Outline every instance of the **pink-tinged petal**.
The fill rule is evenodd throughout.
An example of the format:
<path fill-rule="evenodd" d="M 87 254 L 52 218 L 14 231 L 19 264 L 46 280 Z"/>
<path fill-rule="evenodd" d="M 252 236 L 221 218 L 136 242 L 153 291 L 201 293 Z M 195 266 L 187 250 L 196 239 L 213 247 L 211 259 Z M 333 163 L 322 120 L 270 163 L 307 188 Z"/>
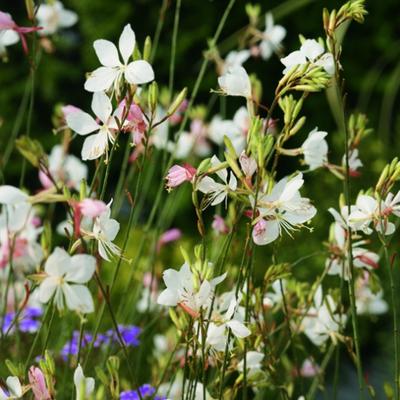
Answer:
<path fill-rule="evenodd" d="M 109 67 L 100 67 L 92 72 L 89 77 L 86 81 L 84 85 L 85 90 L 90 92 L 94 92 L 105 91 L 109 89 L 118 75 L 118 69 Z"/>
<path fill-rule="evenodd" d="M 71 265 L 65 276 L 65 280 L 69 282 L 78 283 L 85 283 L 89 281 L 92 277 L 95 271 L 96 265 L 96 260 L 93 256 L 85 254 L 79 254 L 71 257 Z"/>
<path fill-rule="evenodd" d="M 125 77 L 128 82 L 132 84 L 136 84 L 137 85 L 147 83 L 154 80 L 154 72 L 152 67 L 147 61 L 141 60 L 137 60 L 139 61 L 134 61 L 130 63 L 127 67 L 125 71 Z"/>
<path fill-rule="evenodd" d="M 134 50 L 135 44 L 136 43 L 135 34 L 133 30 L 132 29 L 130 24 L 127 24 L 124 28 L 119 39 L 119 49 L 123 59 L 125 65 L 126 65 Z"/>
<path fill-rule="evenodd" d="M 67 115 L 66 120 L 68 127 L 80 135 L 86 135 L 95 131 L 99 129 L 99 126 L 92 116 L 81 110 L 75 112 Z"/>
<path fill-rule="evenodd" d="M 258 245 L 265 245 L 274 241 L 279 237 L 279 224 L 277 220 L 267 221 L 261 218 L 256 224 L 253 229 L 252 235 L 254 243 Z"/>
<path fill-rule="evenodd" d="M 16 26 L 16 25 L 12 18 L 10 14 L 0 11 L 0 30 L 11 29 L 15 28 Z"/>
<path fill-rule="evenodd" d="M 107 205 L 102 201 L 94 199 L 90 199 L 88 198 L 79 202 L 79 207 L 82 214 L 83 215 L 91 218 L 95 218 L 99 216 L 104 212 L 107 210 Z"/>
<path fill-rule="evenodd" d="M 92 296 L 89 290 L 86 286 L 82 285 L 73 285 L 63 284 L 62 289 L 64 294 L 67 307 L 72 310 L 86 314 L 94 311 L 94 305 Z"/>
<path fill-rule="evenodd" d="M 81 154 L 83 160 L 91 160 L 96 159 L 103 155 L 107 149 L 108 143 L 108 138 L 106 132 L 100 132 L 97 134 L 91 135 L 85 139 L 82 149 Z"/>
<path fill-rule="evenodd" d="M 107 123 L 108 120 L 111 115 L 112 111 L 112 105 L 110 100 L 108 96 L 103 92 L 95 92 L 93 95 L 92 102 L 91 106 L 94 113 L 104 124 Z"/>
<path fill-rule="evenodd" d="M 99 39 L 101 40 L 96 40 L 93 44 L 96 54 L 101 64 L 106 67 L 119 67 L 120 63 L 117 47 L 113 43 L 107 40 Z"/>

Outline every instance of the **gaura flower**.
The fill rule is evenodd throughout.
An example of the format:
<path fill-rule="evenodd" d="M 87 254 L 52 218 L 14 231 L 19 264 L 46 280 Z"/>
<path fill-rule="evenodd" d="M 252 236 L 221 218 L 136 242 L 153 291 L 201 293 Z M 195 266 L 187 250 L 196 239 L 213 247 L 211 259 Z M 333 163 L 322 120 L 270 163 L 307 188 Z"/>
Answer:
<path fill-rule="evenodd" d="M 309 199 L 301 197 L 299 190 L 304 182 L 301 172 L 294 177 L 290 179 L 286 177 L 279 181 L 273 188 L 270 194 L 262 194 L 257 201 L 257 208 L 260 216 L 253 229 L 252 237 L 255 243 L 259 245 L 265 245 L 277 239 L 281 234 L 282 229 L 286 231 L 290 235 L 290 230 L 295 230 L 300 226 L 314 217 L 316 210 L 311 204 Z"/>
<path fill-rule="evenodd" d="M 1 29 L 0 32 L 0 56 L 2 56 L 6 54 L 6 47 L 10 46 L 18 42 L 19 38 L 18 34 L 14 31 L 10 29 Z"/>
<path fill-rule="evenodd" d="M 248 372 L 248 377 L 254 376 L 257 373 L 261 371 L 262 366 L 262 362 L 264 358 L 264 354 L 256 351 L 248 351 L 246 354 L 246 368 Z M 239 362 L 237 367 L 240 372 L 244 372 L 244 359 Z"/>
<path fill-rule="evenodd" d="M 17 399 L 22 398 L 23 392 L 21 384 L 17 376 L 9 376 L 6 380 L 7 389 L 3 389 L 1 386 L 0 388 L 0 400 L 15 399 Z"/>
<path fill-rule="evenodd" d="M 51 400 L 51 397 L 47 388 L 45 378 L 40 368 L 33 366 L 31 366 L 28 373 L 29 381 L 33 393 L 36 400 Z"/>
<path fill-rule="evenodd" d="M 55 304 L 59 310 L 63 310 L 66 304 L 68 309 L 83 313 L 90 313 L 94 311 L 93 299 L 89 290 L 84 284 L 90 280 L 95 272 L 96 262 L 95 258 L 91 255 L 81 254 L 70 256 L 64 249 L 57 247 L 49 257 L 45 264 L 45 277 L 39 287 L 39 300 L 43 303 L 48 303 L 53 296 Z"/>
<path fill-rule="evenodd" d="M 204 280 L 196 291 L 194 283 L 194 277 L 189 266 L 186 262 L 179 271 L 172 269 L 165 270 L 162 277 L 167 288 L 160 294 L 157 300 L 158 304 L 166 306 L 180 306 L 187 312 L 194 317 L 196 317 L 201 308 L 207 308 L 211 302 L 212 296 L 215 286 L 224 280 L 226 276 L 226 273 L 209 281 Z"/>
<path fill-rule="evenodd" d="M 306 39 L 300 48 L 300 50 L 296 50 L 280 60 L 285 67 L 283 73 L 285 74 L 293 67 L 297 65 L 303 65 L 307 63 L 322 67 L 329 75 L 333 75 L 335 71 L 335 66 L 333 56 L 330 52 L 324 53 L 324 47 L 314 39 Z"/>
<path fill-rule="evenodd" d="M 54 1 L 46 4 L 40 4 L 36 14 L 36 18 L 38 19 L 38 24 L 43 28 L 40 32 L 40 34 L 45 35 L 51 35 L 55 33 L 59 30 L 63 28 L 67 28 L 72 26 L 78 21 L 78 17 L 76 13 L 72 11 L 65 9 L 63 5 L 60 1 Z"/>
<path fill-rule="evenodd" d="M 123 76 L 128 83 L 138 85 L 150 82 L 154 79 L 154 71 L 150 64 L 144 60 L 140 60 L 129 62 L 134 50 L 136 42 L 135 34 L 129 23 L 124 28 L 118 42 L 119 54 L 117 47 L 110 41 L 101 39 L 95 41 L 93 45 L 97 56 L 102 66 L 91 73 L 85 84 L 85 89 L 90 92 L 107 91 L 113 85 L 117 91 Z M 123 58 L 121 63 L 120 54 Z"/>
<path fill-rule="evenodd" d="M 270 58 L 272 54 L 280 49 L 282 40 L 286 37 L 286 30 L 283 26 L 279 25 L 274 25 L 273 17 L 271 13 L 266 13 L 266 25 L 265 30 L 263 34 L 263 38 L 259 46 L 262 58 L 266 60 Z"/>
<path fill-rule="evenodd" d="M 196 169 L 189 164 L 185 164 L 182 166 L 178 165 L 174 165 L 170 168 L 166 177 L 167 182 L 166 185 L 168 189 L 171 189 L 179 186 L 185 182 L 191 182 L 194 177 L 196 173 Z"/>
<path fill-rule="evenodd" d="M 237 188 L 237 180 L 232 171 L 228 181 L 228 173 L 226 169 L 222 169 L 216 172 L 216 173 L 220 179 L 225 183 L 222 184 L 217 182 L 212 178 L 208 176 L 203 177 L 197 184 L 196 190 L 198 190 L 205 194 L 209 197 L 208 202 L 213 206 L 217 205 L 227 199 L 227 196 L 230 191 L 234 192 Z M 214 155 L 211 159 L 212 166 L 215 167 L 222 163 Z"/>
<path fill-rule="evenodd" d="M 310 170 L 314 170 L 324 165 L 328 160 L 327 156 L 328 150 L 328 145 L 325 139 L 328 133 L 323 131 L 318 131 L 318 128 L 316 128 L 310 132 L 307 138 L 304 142 L 301 147 L 304 157 L 304 161 L 310 168 Z"/>
<path fill-rule="evenodd" d="M 223 69 L 223 73 L 225 73 L 231 68 L 238 67 L 242 67 L 243 63 L 247 61 L 251 54 L 249 50 L 244 50 L 238 51 L 234 50 L 230 52 L 229 52 L 224 61 Z"/>
<path fill-rule="evenodd" d="M 232 96 L 242 96 L 250 100 L 252 94 L 251 91 L 251 84 L 250 79 L 246 71 L 243 67 L 239 66 L 228 68 L 227 72 L 218 78 L 218 83 L 224 94 Z"/>
<path fill-rule="evenodd" d="M 73 380 L 74 380 L 74 384 L 76 388 L 76 394 L 77 394 L 76 398 L 77 400 L 86 399 L 90 397 L 90 396 L 94 391 L 95 386 L 95 382 L 94 378 L 90 377 L 87 378 L 84 376 L 82 368 L 80 364 L 79 363 L 77 367 L 75 370 Z"/>
<path fill-rule="evenodd" d="M 57 145 L 53 147 L 48 159 L 49 163 L 48 168 L 51 175 L 54 181 L 64 183 L 69 187 L 79 191 L 79 189 L 82 179 L 87 179 L 88 169 L 86 165 L 81 162 L 78 158 L 73 155 L 66 154 L 61 145 Z M 41 170 L 39 172 L 39 178 L 44 188 L 49 188 L 53 186 L 52 180 Z"/>
<path fill-rule="evenodd" d="M 15 33 L 18 35 L 21 40 L 22 45 L 25 53 L 28 54 L 28 49 L 27 42 L 25 36 L 28 33 L 38 31 L 42 29 L 41 27 L 22 27 L 17 25 L 12 18 L 10 14 L 0 11 L 0 42 L 2 41 L 1 38 L 5 33 L 5 42 L 11 44 L 15 43 L 16 38 Z M 10 32 L 11 30 L 14 34 Z"/>
<path fill-rule="evenodd" d="M 347 319 L 346 315 L 336 313 L 336 304 L 333 299 L 332 296 L 328 295 L 323 298 L 322 286 L 319 286 L 315 293 L 313 301 L 313 306 L 309 308 L 307 314 L 302 321 L 302 328 L 305 334 L 314 345 L 319 346 L 326 342 L 330 337 L 335 340 L 335 335 L 339 332 L 340 328 L 345 325 Z"/>
<path fill-rule="evenodd" d="M 112 105 L 108 96 L 102 92 L 97 92 L 93 94 L 92 104 L 91 106 L 94 113 L 103 124 L 98 124 L 92 116 L 81 110 L 76 111 L 67 115 L 66 119 L 68 127 L 80 135 L 86 136 L 91 133 L 98 132 L 86 138 L 83 145 L 81 155 L 83 160 L 90 160 L 97 159 L 105 153 L 108 155 L 108 147 L 109 141 L 112 145 L 115 140 L 114 133 L 118 128 L 117 122 L 114 116 L 112 116 Z"/>

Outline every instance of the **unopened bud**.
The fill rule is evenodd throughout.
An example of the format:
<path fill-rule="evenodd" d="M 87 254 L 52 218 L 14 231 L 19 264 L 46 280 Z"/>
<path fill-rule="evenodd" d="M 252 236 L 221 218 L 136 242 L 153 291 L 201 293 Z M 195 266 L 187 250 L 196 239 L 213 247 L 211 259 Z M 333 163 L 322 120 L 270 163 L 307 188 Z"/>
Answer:
<path fill-rule="evenodd" d="M 182 89 L 168 109 L 167 114 L 169 116 L 174 114 L 178 109 L 185 99 L 187 95 L 187 88 L 185 87 L 186 88 Z"/>
<path fill-rule="evenodd" d="M 144 43 L 143 56 L 143 60 L 148 61 L 149 61 L 151 56 L 152 44 L 151 37 L 149 36 L 147 36 Z"/>

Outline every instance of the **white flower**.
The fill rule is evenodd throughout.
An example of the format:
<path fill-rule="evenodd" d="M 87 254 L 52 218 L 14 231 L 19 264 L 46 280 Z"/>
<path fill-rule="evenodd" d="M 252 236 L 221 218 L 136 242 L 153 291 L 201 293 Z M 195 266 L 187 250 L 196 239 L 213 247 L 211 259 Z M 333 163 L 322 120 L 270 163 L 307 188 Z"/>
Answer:
<path fill-rule="evenodd" d="M 244 62 L 247 61 L 250 56 L 250 51 L 248 50 L 242 50 L 240 51 L 233 51 L 229 52 L 224 61 L 223 72 L 224 73 L 226 72 L 231 68 L 237 67 L 241 67 Z"/>
<path fill-rule="evenodd" d="M 359 195 L 357 198 L 356 204 L 348 218 L 350 227 L 355 230 L 361 230 L 365 233 L 368 234 L 372 233 L 371 223 L 378 232 L 381 232 L 385 235 L 391 235 L 396 229 L 395 224 L 388 221 L 388 217 L 392 214 L 399 216 L 400 214 L 400 191 L 395 196 L 390 192 L 385 200 L 378 202 L 376 199 L 368 195 Z"/>
<path fill-rule="evenodd" d="M 224 120 L 218 115 L 214 116 L 208 128 L 208 135 L 210 139 L 218 145 L 222 145 L 224 140 L 224 136 L 226 136 L 230 139 L 237 154 L 239 154 L 246 148 L 246 138 L 250 123 L 250 118 L 246 107 L 240 107 L 234 114 L 233 120 Z"/>
<path fill-rule="evenodd" d="M 77 22 L 78 18 L 77 14 L 72 11 L 64 9 L 63 4 L 59 1 L 54 1 L 47 4 L 40 4 L 36 16 L 38 20 L 38 25 L 44 29 L 39 30 L 39 34 L 44 35 L 50 35 L 56 33 L 60 29 L 69 27 L 73 25 Z"/>
<path fill-rule="evenodd" d="M 6 393 L 0 386 L 0 400 L 13 399 L 17 399 L 22 398 L 23 393 L 21 384 L 17 376 L 10 376 L 6 379 L 7 391 Z"/>
<path fill-rule="evenodd" d="M 333 75 L 335 70 L 334 60 L 331 53 L 324 53 L 324 49 L 322 45 L 313 39 L 306 39 L 300 48 L 300 50 L 296 50 L 280 60 L 285 67 L 283 73 L 285 74 L 293 67 L 297 65 L 303 65 L 309 62 L 314 65 L 321 66 L 329 75 Z"/>
<path fill-rule="evenodd" d="M 307 138 L 302 145 L 301 148 L 304 155 L 304 162 L 310 166 L 310 170 L 314 170 L 324 165 L 327 161 L 328 145 L 325 139 L 327 132 L 322 131 L 318 131 L 318 128 L 316 128 L 310 132 Z"/>
<path fill-rule="evenodd" d="M 101 257 L 106 260 L 110 262 L 110 256 L 114 255 L 121 256 L 121 251 L 119 247 L 113 243 L 112 243 L 115 238 L 119 232 L 120 226 L 119 222 L 114 219 L 110 218 L 111 210 L 109 204 L 106 210 L 100 216 L 96 218 L 94 222 L 92 234 L 94 239 L 98 241 L 98 250 Z"/>
<path fill-rule="evenodd" d="M 256 351 L 250 351 L 246 353 L 246 369 L 248 373 L 249 378 L 253 376 L 258 372 L 261 371 L 262 366 L 262 362 L 264 358 L 264 354 Z M 240 372 L 244 372 L 244 359 L 239 362 L 237 367 Z"/>
<path fill-rule="evenodd" d="M 85 136 L 94 132 L 98 132 L 86 138 L 83 145 L 81 155 L 83 160 L 91 160 L 101 157 L 104 153 L 108 154 L 108 142 L 114 143 L 115 140 L 113 132 L 118 129 L 118 126 L 115 117 L 111 115 L 112 113 L 112 105 L 110 100 L 106 94 L 102 92 L 93 93 L 92 105 L 91 106 L 94 113 L 102 123 L 101 125 L 97 123 L 93 117 L 87 113 L 80 110 L 74 112 L 67 115 L 66 121 L 68 126 L 74 131 L 80 135 Z"/>
<path fill-rule="evenodd" d="M 263 34 L 263 38 L 260 44 L 261 57 L 265 60 L 269 59 L 273 53 L 279 50 L 282 41 L 286 35 L 286 30 L 283 26 L 279 25 L 274 25 L 273 17 L 271 13 L 266 13 L 266 26 L 265 30 Z"/>
<path fill-rule="evenodd" d="M 209 325 L 207 333 L 206 342 L 208 344 L 218 351 L 224 351 L 225 349 L 228 336 L 228 328 L 230 328 L 234 336 L 238 338 L 244 338 L 250 335 L 251 331 L 245 326 L 238 315 L 235 314 L 239 303 L 233 294 L 228 307 L 226 310 L 220 309 L 215 310 L 211 318 L 212 322 Z M 221 315 L 219 315 L 221 311 L 226 311 Z"/>
<path fill-rule="evenodd" d="M 53 179 L 57 182 L 64 182 L 67 186 L 76 190 L 79 190 L 82 179 L 87 179 L 88 169 L 86 165 L 81 162 L 78 158 L 73 155 L 66 154 L 62 146 L 60 144 L 53 147 L 48 159 L 49 163 L 48 168 Z M 54 185 L 49 178 L 40 170 L 39 177 L 45 189 Z"/>
<path fill-rule="evenodd" d="M 358 149 L 354 149 L 349 152 L 349 165 L 350 173 L 354 174 L 358 172 L 357 170 L 363 166 L 363 164 L 359 158 L 359 153 Z M 346 162 L 346 155 L 344 155 L 342 161 L 342 165 L 345 166 Z"/>
<path fill-rule="evenodd" d="M 87 378 L 84 376 L 82 368 L 80 364 L 79 363 L 77 367 L 75 370 L 73 380 L 74 380 L 74 384 L 76 388 L 76 395 L 77 393 L 76 399 L 78 400 L 85 399 L 89 398 L 92 393 L 94 392 L 95 382 L 94 378 L 90 377 Z"/>
<path fill-rule="evenodd" d="M 19 38 L 18 33 L 13 30 L 9 29 L 3 29 L 5 30 L 0 30 L 0 56 L 3 56 L 6 52 L 6 47 L 14 44 L 18 42 Z"/>
<path fill-rule="evenodd" d="M 8 185 L 2 185 L 0 188 L 0 204 L 4 205 L 2 212 L 2 218 L 1 226 L 9 232 L 12 233 L 16 233 L 22 229 L 23 229 L 27 222 L 32 208 L 29 202 L 29 196 L 21 190 L 15 187 Z"/>
<path fill-rule="evenodd" d="M 300 226 L 314 217 L 316 210 L 311 204 L 309 199 L 301 197 L 299 190 L 304 182 L 301 172 L 291 179 L 284 178 L 275 185 L 270 194 L 262 194 L 257 201 L 257 207 L 261 218 L 254 227 L 252 235 L 254 242 L 258 245 L 265 245 L 276 240 L 281 234 L 282 229 L 286 231 L 290 235 L 290 230 L 295 230 Z"/>
<path fill-rule="evenodd" d="M 175 306 L 179 305 L 193 316 L 197 315 L 201 308 L 207 308 L 210 304 L 215 286 L 221 282 L 225 278 L 226 274 L 217 277 L 210 281 L 203 280 L 198 290 L 195 289 L 194 284 L 194 277 L 189 266 L 186 262 L 179 271 L 172 269 L 164 270 L 163 277 L 166 288 L 159 296 L 157 300 L 158 304 L 166 306 Z"/>
<path fill-rule="evenodd" d="M 271 292 L 267 292 L 263 299 L 263 305 L 267 307 L 272 307 L 282 302 L 282 289 L 285 290 L 286 285 L 286 281 L 284 280 L 279 279 L 275 281 L 274 281 L 271 286 L 273 291 Z M 281 285 L 282 283 L 282 287 L 281 289 Z"/>
<path fill-rule="evenodd" d="M 218 82 L 224 94 L 232 96 L 242 96 L 248 99 L 251 98 L 251 84 L 250 79 L 245 69 L 240 66 L 228 68 L 227 72 L 218 78 Z"/>
<path fill-rule="evenodd" d="M 90 255 L 82 254 L 75 255 L 71 257 L 64 249 L 57 247 L 49 257 L 45 264 L 45 270 L 46 276 L 39 286 L 39 300 L 43 303 L 47 303 L 55 295 L 54 299 L 56 307 L 60 310 L 64 309 L 65 303 L 68 309 L 77 311 L 83 313 L 89 313 L 94 311 L 94 306 L 92 297 L 88 288 L 83 284 L 88 282 L 94 274 L 96 265 L 96 261 L 94 257 Z"/>
<path fill-rule="evenodd" d="M 314 345 L 319 346 L 326 342 L 331 337 L 335 338 L 335 334 L 339 332 L 341 326 L 345 324 L 347 319 L 346 316 L 335 313 L 336 305 L 332 297 L 328 295 L 323 299 L 322 287 L 320 285 L 314 294 L 313 306 L 308 309 L 307 314 L 302 321 L 302 328 L 305 334 Z"/>
<path fill-rule="evenodd" d="M 128 83 L 138 85 L 150 82 L 154 79 L 154 72 L 151 65 L 146 60 L 138 60 L 129 62 L 134 50 L 136 42 L 135 34 L 130 24 L 127 24 L 120 36 L 118 45 L 119 53 L 117 47 L 110 41 L 101 39 L 95 41 L 93 45 L 97 56 L 102 66 L 92 72 L 90 76 L 85 83 L 85 89 L 90 92 L 107 91 L 114 83 L 114 88 L 118 88 L 121 79 L 123 76 Z M 122 57 L 122 63 L 120 59 L 119 52 Z"/>
<path fill-rule="evenodd" d="M 350 268 L 348 260 L 348 252 L 346 240 L 347 235 L 345 227 L 339 222 L 335 222 L 333 226 L 333 239 L 330 246 L 331 253 L 326 262 L 327 273 L 330 275 L 338 275 L 347 281 L 350 276 Z M 367 243 L 364 241 L 353 241 L 352 244 L 353 266 L 356 268 L 363 268 L 370 269 L 377 268 L 379 259 L 379 255 L 360 246 Z M 332 208 L 328 211 L 332 212 Z"/>
<path fill-rule="evenodd" d="M 196 189 L 209 196 L 209 203 L 214 206 L 224 201 L 230 191 L 235 191 L 237 187 L 237 180 L 233 172 L 230 173 L 229 182 L 228 179 L 228 173 L 226 169 L 222 169 L 216 172 L 219 177 L 224 183 L 222 184 L 215 181 L 215 180 L 208 176 L 203 177 L 198 183 Z M 217 157 L 213 156 L 211 160 L 213 168 L 217 166 L 221 163 Z"/>
<path fill-rule="evenodd" d="M 387 302 L 383 298 L 383 291 L 379 290 L 377 293 L 373 293 L 370 289 L 365 282 L 357 282 L 355 296 L 356 294 L 356 302 L 357 314 L 362 315 L 368 314 L 369 315 L 379 315 L 383 314 L 387 312 L 389 308 Z"/>

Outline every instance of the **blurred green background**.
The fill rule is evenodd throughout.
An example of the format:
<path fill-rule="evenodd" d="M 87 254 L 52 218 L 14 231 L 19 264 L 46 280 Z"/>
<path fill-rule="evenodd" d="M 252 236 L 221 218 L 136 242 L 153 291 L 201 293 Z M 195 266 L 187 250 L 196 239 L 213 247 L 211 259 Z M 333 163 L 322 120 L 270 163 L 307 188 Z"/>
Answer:
<path fill-rule="evenodd" d="M 361 158 L 364 164 L 361 177 L 353 180 L 352 189 L 354 197 L 360 188 L 372 186 L 386 162 L 399 154 L 400 105 L 400 41 L 399 0 L 367 1 L 368 15 L 364 25 L 351 25 L 344 40 L 342 60 L 348 95 L 347 104 L 350 111 L 360 111 L 366 113 L 374 131 L 361 145 Z M 35 102 L 32 123 L 32 136 L 40 140 L 47 151 L 58 141 L 52 132 L 51 115 L 55 104 L 60 102 L 74 105 L 86 110 L 90 107 L 91 95 L 83 89 L 85 74 L 99 66 L 91 43 L 100 37 L 116 42 L 125 23 L 131 23 L 140 44 L 147 35 L 153 36 L 160 17 L 161 0 L 64 0 L 65 7 L 79 13 L 79 24 L 53 37 L 54 53 L 43 53 L 36 79 Z M 177 90 L 185 86 L 191 91 L 202 60 L 202 54 L 207 46 L 207 39 L 212 36 L 228 2 L 224 0 L 182 0 L 176 60 L 175 86 Z M 300 0 L 280 1 L 259 1 L 263 12 L 272 11 L 277 22 L 287 28 L 287 36 L 283 42 L 286 54 L 299 47 L 298 34 L 303 34 L 307 39 L 322 36 L 322 7 L 335 8 L 341 6 L 341 1 Z M 321 250 L 321 242 L 327 239 L 330 216 L 325 210 L 329 207 L 337 207 L 338 196 L 341 191 L 341 182 L 323 170 L 307 176 L 305 195 L 313 200 L 320 212 L 314 221 L 315 233 L 303 232 L 294 243 L 287 241 L 291 250 L 284 261 L 294 261 L 302 255 Z M 0 154 L 5 150 L 29 73 L 29 65 L 20 46 L 9 47 L 9 61 L 0 65 Z M 363 317 L 361 323 L 364 362 L 370 381 L 380 387 L 385 379 L 390 379 L 391 363 L 386 361 L 391 353 L 391 321 L 389 315 L 374 322 Z M 303 140 L 307 133 L 316 126 L 329 132 L 330 161 L 340 163 L 343 152 L 343 134 L 338 131 L 325 95 L 321 93 L 312 96 L 307 100 L 304 112 L 307 117 L 307 123 L 299 140 Z M 159 45 L 153 64 L 158 84 L 167 86 L 175 1 L 167 2 Z M 266 62 L 259 59 L 250 60 L 245 65 L 248 72 L 254 72 L 263 83 L 263 104 L 269 104 L 276 84 L 281 76 L 282 66 L 276 56 Z M 219 48 L 222 55 L 237 47 L 237 33 L 249 22 L 244 9 L 246 1 L 237 0 L 222 34 Z M 189 192 L 179 196 L 179 211 L 170 224 L 181 228 L 194 244 L 197 239 L 195 225 L 186 223 L 194 218 Z M 307 279 L 321 272 L 325 257 L 314 257 L 296 267 L 295 274 L 300 279 Z M 210 98 L 210 89 L 218 87 L 215 66 L 210 63 L 196 103 L 207 103 Z M 1 0 L 0 10 L 11 13 L 19 25 L 27 24 L 23 0 Z M 22 158 L 14 151 L 7 166 L 3 166 L 7 183 L 17 185 Z M 349 363 L 342 371 L 341 384 L 348 389 L 341 399 L 351 399 L 356 386 L 354 370 Z M 269 249 L 257 250 L 258 265 L 263 269 L 270 262 Z M 286 158 L 279 166 L 282 175 L 298 167 L 296 162 Z M 227 101 L 227 117 L 231 116 L 241 103 L 230 97 Z M 36 172 L 32 168 L 28 172 L 30 190 L 39 188 Z M 79 153 L 81 143 L 75 143 L 73 148 Z M 385 282 L 386 275 L 383 269 L 378 273 Z M 394 249 L 398 244 L 398 237 L 393 237 Z M 217 114 L 219 105 L 217 101 L 213 111 Z M 24 134 L 25 124 L 24 120 L 20 132 Z M 152 191 L 146 200 L 151 203 Z"/>

